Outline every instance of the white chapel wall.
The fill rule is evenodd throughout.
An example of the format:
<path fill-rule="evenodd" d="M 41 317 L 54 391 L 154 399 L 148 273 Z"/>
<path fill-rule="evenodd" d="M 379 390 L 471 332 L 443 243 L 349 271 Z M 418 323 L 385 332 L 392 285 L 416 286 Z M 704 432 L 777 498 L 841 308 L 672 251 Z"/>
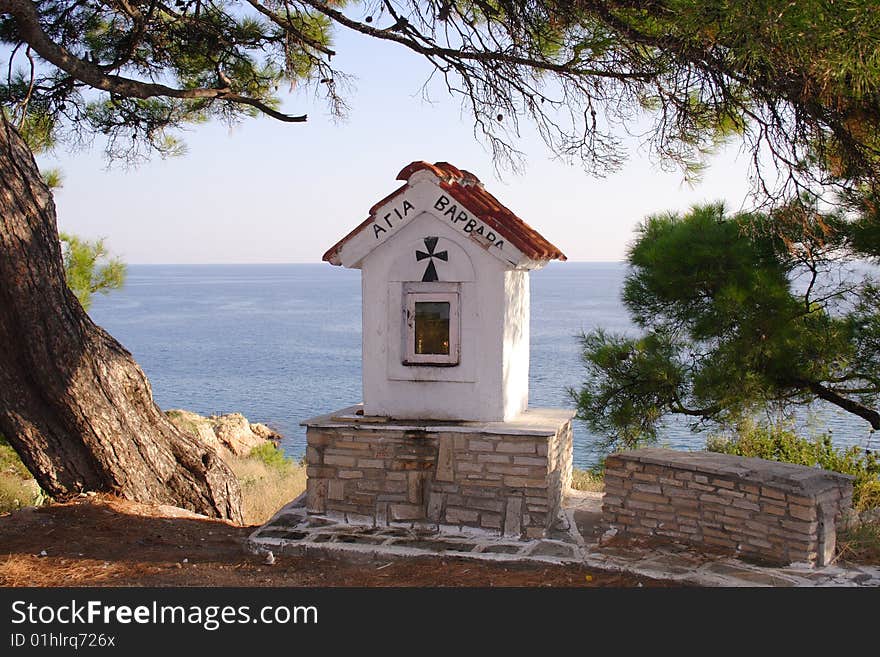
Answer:
<path fill-rule="evenodd" d="M 515 319 L 504 311 L 508 294 L 506 268 L 501 261 L 485 253 L 484 249 L 449 226 L 426 213 L 421 213 L 399 229 L 383 247 L 375 250 L 361 263 L 363 292 L 364 401 L 366 414 L 437 419 L 502 420 L 518 414 L 523 385 L 528 386 L 526 362 L 524 382 L 514 382 L 512 378 L 522 374 L 521 365 L 509 370 L 505 381 L 505 349 L 512 354 L 522 352 L 522 344 L 514 339 L 515 331 L 505 329 L 505 324 Z M 407 280 L 419 281 L 427 264 L 415 260 L 415 249 L 424 249 L 422 240 L 427 236 L 439 237 L 437 251 L 448 250 L 448 260 L 436 263 L 440 282 L 459 282 L 461 289 L 461 361 L 457 367 L 408 366 L 402 364 L 403 326 L 402 308 L 403 286 Z M 505 412 L 505 400 L 513 400 L 517 410 Z M 525 358 L 528 359 L 528 331 L 525 327 Z"/>

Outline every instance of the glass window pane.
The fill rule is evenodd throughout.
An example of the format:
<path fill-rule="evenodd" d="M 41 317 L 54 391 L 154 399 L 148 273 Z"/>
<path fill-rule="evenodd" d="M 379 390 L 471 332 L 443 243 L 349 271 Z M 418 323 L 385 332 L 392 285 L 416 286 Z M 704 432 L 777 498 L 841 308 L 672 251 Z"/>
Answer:
<path fill-rule="evenodd" d="M 415 302 L 415 354 L 435 354 L 448 355 L 450 344 L 450 302 Z"/>

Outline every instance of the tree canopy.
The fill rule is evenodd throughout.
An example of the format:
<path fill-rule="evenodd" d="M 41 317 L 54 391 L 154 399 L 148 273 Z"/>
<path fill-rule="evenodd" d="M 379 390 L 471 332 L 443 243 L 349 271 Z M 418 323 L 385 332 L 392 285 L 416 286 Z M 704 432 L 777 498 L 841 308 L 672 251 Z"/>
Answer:
<path fill-rule="evenodd" d="M 722 3 L 715 0 L 387 0 L 364 2 L 317 0 L 0 0 L 0 40 L 12 49 L 7 79 L 0 84 L 0 100 L 22 122 L 30 116 L 30 130 L 78 141 L 93 133 L 106 134 L 111 157 L 138 158 L 153 149 L 166 154 L 179 148 L 174 129 L 213 117 L 232 120 L 262 112 L 282 121 L 301 122 L 306 116 L 281 114 L 278 92 L 287 85 L 311 85 L 322 91 L 334 112 L 346 110 L 340 87 L 348 72 L 334 69 L 333 33 L 344 28 L 425 57 L 451 93 L 460 96 L 474 118 L 476 133 L 487 139 L 499 161 L 515 160 L 520 119 L 531 119 L 552 149 L 601 174 L 618 167 L 625 155 L 620 136 L 639 117 L 648 117 L 652 125 L 644 137 L 662 161 L 698 170 L 703 156 L 721 140 L 736 134 L 754 159 L 757 192 L 775 198 L 833 183 L 843 190 L 872 188 L 877 180 L 880 116 L 880 14 L 871 0 L 812 0 L 781 4 L 773 0 Z"/>
<path fill-rule="evenodd" d="M 726 214 L 721 204 L 694 207 L 687 215 L 667 214 L 649 217 L 642 225 L 627 258 L 631 267 L 624 286 L 623 301 L 641 335 L 612 334 L 600 329 L 582 336 L 587 377 L 582 389 L 573 392 L 581 419 L 608 438 L 607 446 L 629 446 L 655 438 L 660 420 L 675 413 L 702 422 L 732 424 L 766 408 L 785 410 L 821 399 L 865 420 L 870 428 L 880 430 L 880 291 L 867 270 L 851 267 L 856 248 L 851 225 L 839 216 L 815 212 L 799 218 L 794 237 L 780 232 L 772 216 L 755 213 Z"/>

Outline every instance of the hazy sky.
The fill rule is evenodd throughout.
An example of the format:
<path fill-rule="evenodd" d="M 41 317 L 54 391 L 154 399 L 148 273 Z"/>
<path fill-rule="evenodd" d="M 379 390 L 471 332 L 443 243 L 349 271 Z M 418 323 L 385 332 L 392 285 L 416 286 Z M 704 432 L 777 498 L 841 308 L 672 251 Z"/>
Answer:
<path fill-rule="evenodd" d="M 87 238 L 106 237 L 111 250 L 129 263 L 251 263 L 318 262 L 325 250 L 365 218 L 370 205 L 400 185 L 394 178 L 400 169 L 413 160 L 446 161 L 475 173 L 495 196 L 564 251 L 572 261 L 622 260 L 636 224 L 648 214 L 666 210 L 684 210 L 696 202 L 724 199 L 737 210 L 748 192 L 746 156 L 737 157 L 737 145 L 716 156 L 702 182 L 693 188 L 683 184 L 681 173 L 663 173 L 634 142 L 630 160 L 620 172 L 603 179 L 590 178 L 582 169 L 559 163 L 538 139 L 527 136 L 518 146 L 527 156 L 527 170 L 521 175 L 505 173 L 499 181 L 486 148 L 474 138 L 471 119 L 461 112 L 459 100 L 446 98 L 438 86 L 432 94 L 435 104 L 425 103 L 420 92 L 429 70 L 419 58 L 391 44 L 374 43 L 359 35 L 337 32 L 335 65 L 358 76 L 349 98 L 351 109 L 348 121 L 335 123 L 319 100 L 304 92 L 284 96 L 285 111 L 310 114 L 306 124 L 285 124 L 265 118 L 247 121 L 231 130 L 220 124 L 196 126 L 184 136 L 189 151 L 184 157 L 153 161 L 134 170 L 107 169 L 98 143 L 92 152 L 70 154 L 60 151 L 40 161 L 47 166 L 59 166 L 65 174 L 64 186 L 56 195 L 60 228 Z"/>

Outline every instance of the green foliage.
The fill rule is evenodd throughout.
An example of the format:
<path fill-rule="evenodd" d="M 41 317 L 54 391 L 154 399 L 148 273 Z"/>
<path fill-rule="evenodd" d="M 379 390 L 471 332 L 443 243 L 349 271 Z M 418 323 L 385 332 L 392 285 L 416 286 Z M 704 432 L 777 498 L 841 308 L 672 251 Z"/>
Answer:
<path fill-rule="evenodd" d="M 876 178 L 880 140 L 877 92 L 880 87 L 880 48 L 876 37 L 880 30 L 880 17 L 872 0 L 809 0 L 782 4 L 773 0 L 719 3 L 713 0 L 669 0 L 659 3 L 602 2 L 607 9 L 591 9 L 595 3 L 585 3 L 584 20 L 616 24 L 618 34 L 650 45 L 664 71 L 679 65 L 663 55 L 677 54 L 685 58 L 705 56 L 704 63 L 694 68 L 718 72 L 721 76 L 707 84 L 701 75 L 672 84 L 658 85 L 653 95 L 655 104 L 665 108 L 675 96 L 677 120 L 670 128 L 683 143 L 701 150 L 719 133 L 745 131 L 760 140 L 785 142 L 790 162 L 803 162 L 805 168 L 818 164 L 824 170 L 851 180 Z M 779 101 L 791 103 L 792 111 L 784 120 L 801 128 L 782 135 L 755 135 L 755 128 L 781 108 Z M 827 123 L 799 101 L 830 110 Z M 775 163 L 784 166 L 782 153 L 774 149 Z"/>
<path fill-rule="evenodd" d="M 22 137 L 34 153 L 42 153 L 52 149 L 56 145 L 55 120 L 50 114 L 32 109 L 19 124 L 19 131 Z"/>
<path fill-rule="evenodd" d="M 17 454 L 2 435 L 0 435 L 0 473 L 12 475 L 21 479 L 30 479 L 31 475 L 20 459 Z"/>
<path fill-rule="evenodd" d="M 63 174 L 60 169 L 54 168 L 40 171 L 44 181 L 49 188 L 53 190 L 56 189 L 60 189 L 63 185 Z"/>
<path fill-rule="evenodd" d="M 755 318 L 791 312 L 794 304 L 786 277 L 789 267 L 778 259 L 773 239 L 749 239 L 744 233 L 752 219 L 749 215 L 725 216 L 723 204 L 710 204 L 693 208 L 685 217 L 671 214 L 651 216 L 640 226 L 635 244 L 630 250 L 628 260 L 638 273 L 628 277 L 624 289 L 623 300 L 638 325 L 645 327 L 656 323 L 668 329 L 681 321 L 685 323 L 690 337 L 698 341 L 713 336 L 720 326 L 724 329 L 740 322 L 743 311 Z"/>
<path fill-rule="evenodd" d="M 117 258 L 110 258 L 103 239 L 88 241 L 62 232 L 60 238 L 62 242 L 65 272 L 68 285 L 75 294 L 85 310 L 90 308 L 93 293 L 106 294 L 123 286 L 126 275 L 126 265 Z"/>
<path fill-rule="evenodd" d="M 609 334 L 600 328 L 581 337 L 584 361 L 592 376 L 601 373 L 605 378 L 592 380 L 592 385 L 585 385 L 578 391 L 572 391 L 579 418 L 585 420 L 596 433 L 606 433 L 606 438 L 600 441 L 599 447 L 606 451 L 618 446 L 634 448 L 656 439 L 656 426 L 663 414 L 664 405 L 671 400 L 682 383 L 683 373 L 671 357 L 676 347 L 662 334 L 655 334 L 636 339 Z"/>
<path fill-rule="evenodd" d="M 90 0 L 75 3 L 62 0 L 35 4 L 39 20 L 50 41 L 65 49 L 70 60 L 86 63 L 78 71 L 50 66 L 40 45 L 17 27 L 20 17 L 14 10 L 0 17 L 0 41 L 11 51 L 10 76 L 0 83 L 0 103 L 34 148 L 44 149 L 60 139 L 72 144 L 87 142 L 90 134 L 105 134 L 108 157 L 135 163 L 150 154 L 177 155 L 185 150 L 175 134 L 183 127 L 215 118 L 230 122 L 278 107 L 277 89 L 283 82 L 294 84 L 333 76 L 329 66 L 330 18 L 298 3 L 268 3 L 256 8 L 236 0 L 224 0 L 208 3 L 188 1 L 153 7 L 124 6 Z M 112 93 L 86 91 L 85 85 L 95 86 L 94 81 L 77 79 L 79 72 L 94 64 L 113 79 L 124 83 Z M 127 81 L 150 86 L 135 89 Z M 208 92 L 186 94 L 194 89 Z"/>
<path fill-rule="evenodd" d="M 628 256 L 631 268 L 624 285 L 623 301 L 634 323 L 644 332 L 640 335 L 617 335 L 598 329 L 580 337 L 587 377 L 580 389 L 571 391 L 580 416 L 596 434 L 604 435 L 603 448 L 630 447 L 655 440 L 662 418 L 673 413 L 690 417 L 696 422 L 732 425 L 759 410 L 788 407 L 824 399 L 880 428 L 876 407 L 880 398 L 880 297 L 873 281 L 845 272 L 852 253 L 847 223 L 837 216 L 799 213 L 793 222 L 786 215 L 728 214 L 717 204 L 696 207 L 683 217 L 673 214 L 651 216 L 643 223 Z"/>
<path fill-rule="evenodd" d="M 789 428 L 781 426 L 773 426 L 744 423 L 734 436 L 711 436 L 706 443 L 709 451 L 817 467 L 854 476 L 853 508 L 860 511 L 880 506 L 880 460 L 874 452 L 868 453 L 855 445 L 841 450 L 833 446 L 831 436 L 826 434 L 813 440 L 802 438 Z"/>
<path fill-rule="evenodd" d="M 272 443 L 268 442 L 253 448 L 248 455 L 248 458 L 255 459 L 270 467 L 281 469 L 290 467 L 296 465 L 293 459 L 286 457 L 283 451 Z"/>
<path fill-rule="evenodd" d="M 180 151 L 171 132 L 210 117 L 233 121 L 278 107 L 278 88 L 313 83 L 337 114 L 346 108 L 337 86 L 348 76 L 334 67 L 333 32 L 341 26 L 425 57 L 448 92 L 461 97 L 496 157 L 516 159 L 520 119 L 529 118 L 552 149 L 600 174 L 619 167 L 625 154 L 618 128 L 652 120 L 646 143 L 665 161 L 680 164 L 686 175 L 699 175 L 707 154 L 732 135 L 741 138 L 759 168 L 767 152 L 772 175 L 777 165 L 794 174 L 780 177 L 789 192 L 833 178 L 849 189 L 880 179 L 880 111 L 877 98 L 880 87 L 880 19 L 873 0 L 803 0 L 782 5 L 775 0 L 719 3 L 715 0 L 566 2 L 505 0 L 436 2 L 390 0 L 379 7 L 363 2 L 297 0 L 196 2 L 189 0 L 146 7 L 93 0 L 36 2 L 30 13 L 16 4 L 0 18 L 0 40 L 13 54 L 6 80 L 0 83 L 0 102 L 17 121 L 32 113 L 45 118 L 41 133 L 78 142 L 90 131 L 106 135 L 110 157 L 137 159 L 152 148 L 166 154 Z M 48 40 L 67 52 L 59 69 L 49 64 L 46 45 L 19 25 L 41 24 Z"/>
<path fill-rule="evenodd" d="M 38 506 L 46 503 L 50 500 L 40 488 L 18 456 L 2 435 L 0 435 L 0 513 L 10 512 L 26 506 Z"/>

